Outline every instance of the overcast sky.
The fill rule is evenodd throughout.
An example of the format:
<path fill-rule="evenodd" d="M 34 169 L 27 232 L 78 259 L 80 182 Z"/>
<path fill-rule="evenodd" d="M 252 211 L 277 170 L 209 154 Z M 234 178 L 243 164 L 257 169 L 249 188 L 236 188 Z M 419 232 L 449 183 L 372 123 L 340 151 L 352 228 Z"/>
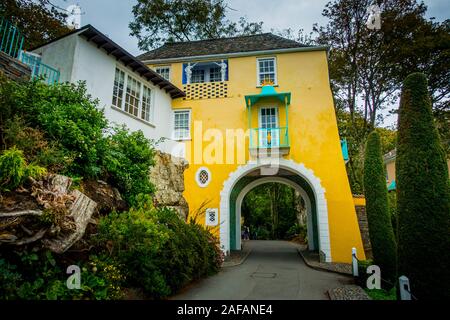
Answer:
<path fill-rule="evenodd" d="M 245 16 L 250 21 L 264 21 L 264 30 L 268 32 L 273 28 L 278 29 L 292 28 L 294 31 L 302 28 L 309 33 L 312 29 L 313 23 L 325 24 L 326 20 L 321 15 L 323 9 L 328 0 L 228 0 L 229 6 L 234 10 L 230 10 L 228 16 L 232 20 L 237 20 L 241 16 Z M 82 16 L 82 25 L 91 24 L 104 33 L 131 53 L 136 55 L 142 52 L 137 48 L 137 40 L 129 35 L 130 32 L 128 26 L 129 22 L 133 19 L 132 8 L 137 0 L 52 0 L 53 3 L 65 8 L 72 4 L 79 4 L 84 14 Z M 434 17 L 440 21 L 450 17 L 450 1 L 446 0 L 427 0 L 425 2 L 428 7 L 428 17 Z"/>
<path fill-rule="evenodd" d="M 308 33 L 312 31 L 313 24 L 325 25 L 326 21 L 321 14 L 328 0 L 228 0 L 231 9 L 226 17 L 235 22 L 243 15 L 250 21 L 264 21 L 264 31 L 268 32 L 272 29 L 280 30 L 290 28 L 296 31 L 301 28 Z M 134 55 L 141 53 L 137 45 L 137 39 L 129 35 L 130 31 L 128 27 L 129 22 L 133 20 L 132 8 L 137 0 L 53 0 L 51 2 L 64 8 L 72 4 L 79 4 L 82 9 L 82 25 L 91 24 Z M 428 6 L 427 17 L 435 17 L 438 22 L 450 18 L 450 0 L 426 0 L 424 4 Z M 397 117 L 384 111 L 385 119 L 383 125 L 387 127 L 395 126 Z"/>

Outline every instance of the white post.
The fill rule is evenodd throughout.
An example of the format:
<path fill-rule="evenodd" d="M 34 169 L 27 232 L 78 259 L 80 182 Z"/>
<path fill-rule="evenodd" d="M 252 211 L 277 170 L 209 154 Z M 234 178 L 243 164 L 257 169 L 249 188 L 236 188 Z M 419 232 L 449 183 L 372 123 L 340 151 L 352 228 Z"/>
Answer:
<path fill-rule="evenodd" d="M 358 272 L 358 262 L 356 256 L 357 256 L 357 252 L 356 248 L 353 247 L 352 250 L 352 265 L 353 275 L 354 277 L 358 277 L 359 273 Z"/>
<path fill-rule="evenodd" d="M 399 282 L 400 296 L 401 300 L 411 300 L 411 297 L 409 280 L 406 276 L 402 276 L 400 277 L 399 278 Z"/>

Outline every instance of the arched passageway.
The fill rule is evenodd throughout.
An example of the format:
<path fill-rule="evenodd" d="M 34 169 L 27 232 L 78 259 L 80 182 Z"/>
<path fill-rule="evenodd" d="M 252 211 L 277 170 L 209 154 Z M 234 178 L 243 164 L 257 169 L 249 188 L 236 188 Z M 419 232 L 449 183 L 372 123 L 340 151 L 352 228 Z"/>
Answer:
<path fill-rule="evenodd" d="M 246 165 L 240 167 L 230 175 L 227 181 L 225 181 L 223 189 L 221 193 L 220 217 L 220 237 L 222 249 L 227 252 L 231 250 L 239 250 L 241 247 L 241 227 L 240 223 L 242 202 L 246 194 L 256 187 L 264 183 L 275 182 L 287 185 L 295 189 L 302 197 L 305 201 L 307 213 L 308 247 L 312 250 L 317 250 L 324 255 L 325 261 L 331 261 L 327 206 L 324 194 L 325 190 L 322 187 L 319 179 L 315 177 L 312 171 L 307 169 L 303 164 L 298 164 L 290 160 L 280 159 L 275 163 L 271 163 L 263 164 L 255 162 L 250 162 Z"/>

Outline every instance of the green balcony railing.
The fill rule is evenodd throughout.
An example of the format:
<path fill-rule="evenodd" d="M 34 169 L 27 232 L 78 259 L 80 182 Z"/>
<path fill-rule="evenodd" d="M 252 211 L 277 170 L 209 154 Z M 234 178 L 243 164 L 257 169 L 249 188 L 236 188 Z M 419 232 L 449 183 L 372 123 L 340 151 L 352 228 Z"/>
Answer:
<path fill-rule="evenodd" d="M 16 26 L 11 23 L 6 19 L 0 16 L 0 51 L 4 52 L 12 57 L 17 58 L 23 46 L 24 38 L 20 31 Z"/>
<path fill-rule="evenodd" d="M 288 131 L 288 127 L 279 127 L 275 128 L 254 128 L 250 129 L 250 149 L 265 149 L 286 148 L 290 147 Z"/>
<path fill-rule="evenodd" d="M 40 57 L 24 52 L 20 54 L 19 60 L 30 67 L 31 71 L 31 79 L 41 78 L 44 81 L 49 85 L 54 84 L 59 82 L 60 76 L 60 71 L 45 64 L 41 62 Z"/>

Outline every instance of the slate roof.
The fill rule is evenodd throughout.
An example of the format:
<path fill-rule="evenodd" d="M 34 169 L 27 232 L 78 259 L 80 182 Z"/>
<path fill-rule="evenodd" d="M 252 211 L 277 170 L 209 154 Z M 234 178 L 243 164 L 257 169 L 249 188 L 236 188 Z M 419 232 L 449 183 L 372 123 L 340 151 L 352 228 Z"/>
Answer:
<path fill-rule="evenodd" d="M 187 57 L 244 52 L 263 51 L 270 50 L 294 48 L 313 47 L 269 33 L 258 34 L 257 35 L 232 37 L 230 38 L 222 38 L 205 40 L 167 43 L 156 49 L 138 56 L 137 58 L 143 61 L 163 59 Z"/>

